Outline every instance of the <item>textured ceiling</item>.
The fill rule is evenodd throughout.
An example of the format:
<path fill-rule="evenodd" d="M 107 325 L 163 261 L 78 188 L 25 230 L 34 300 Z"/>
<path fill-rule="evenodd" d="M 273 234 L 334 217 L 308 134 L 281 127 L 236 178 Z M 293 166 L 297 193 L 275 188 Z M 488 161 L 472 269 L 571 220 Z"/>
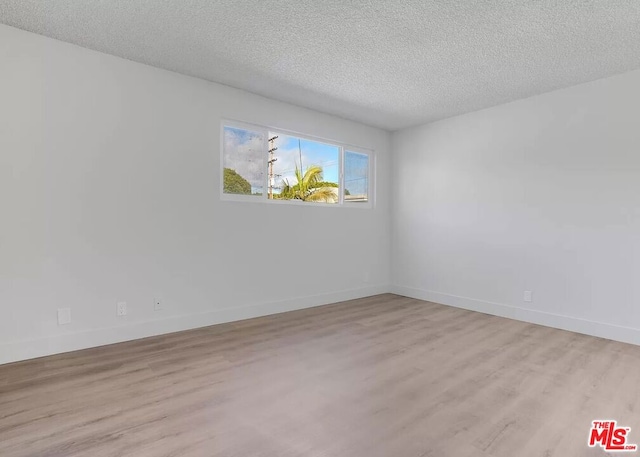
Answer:
<path fill-rule="evenodd" d="M 217 82 L 391 130 L 427 122 L 623 72 L 640 68 L 640 0 L 321 0 L 0 0 L 0 19 L 2 23 L 128 59 Z"/>

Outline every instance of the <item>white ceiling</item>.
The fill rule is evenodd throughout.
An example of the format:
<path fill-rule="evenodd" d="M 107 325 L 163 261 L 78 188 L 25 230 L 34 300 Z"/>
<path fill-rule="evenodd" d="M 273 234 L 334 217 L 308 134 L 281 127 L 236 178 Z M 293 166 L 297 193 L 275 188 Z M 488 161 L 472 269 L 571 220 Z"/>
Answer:
<path fill-rule="evenodd" d="M 128 59 L 217 82 L 391 130 L 427 122 L 623 72 L 640 68 L 640 0 L 242 0 L 0 0 L 0 22 L 16 27 Z"/>

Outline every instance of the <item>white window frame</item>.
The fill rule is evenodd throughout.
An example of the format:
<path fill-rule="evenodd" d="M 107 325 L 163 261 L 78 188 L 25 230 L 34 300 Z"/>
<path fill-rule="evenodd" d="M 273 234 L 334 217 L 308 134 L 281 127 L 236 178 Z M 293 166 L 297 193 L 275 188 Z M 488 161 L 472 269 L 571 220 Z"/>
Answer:
<path fill-rule="evenodd" d="M 375 199 L 375 173 L 376 169 L 375 162 L 375 151 L 367 148 L 356 146 L 333 140 L 313 136 L 276 127 L 269 127 L 233 120 L 222 119 L 220 126 L 220 178 L 219 193 L 221 200 L 227 201 L 290 205 L 318 207 L 351 208 L 370 209 L 374 207 Z M 267 172 L 268 164 L 269 133 L 278 135 L 280 134 L 322 143 L 337 147 L 339 151 L 339 174 L 338 190 L 339 198 L 337 203 L 307 202 L 293 199 L 289 200 L 268 199 L 269 177 Z M 264 166 L 263 192 L 261 196 L 251 195 L 244 195 L 224 193 L 224 131 L 225 127 L 241 129 L 262 133 L 264 137 L 264 156 L 263 160 Z M 361 154 L 368 156 L 368 185 L 366 202 L 349 202 L 344 200 L 344 169 L 345 151 Z"/>

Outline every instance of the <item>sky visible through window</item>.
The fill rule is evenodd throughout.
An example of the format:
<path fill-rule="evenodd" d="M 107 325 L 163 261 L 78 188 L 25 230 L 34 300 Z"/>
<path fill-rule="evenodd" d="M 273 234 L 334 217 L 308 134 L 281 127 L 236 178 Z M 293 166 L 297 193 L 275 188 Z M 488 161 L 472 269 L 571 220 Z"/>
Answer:
<path fill-rule="evenodd" d="M 234 170 L 243 178 L 251 184 L 251 194 L 262 194 L 265 182 L 265 161 L 266 153 L 265 149 L 266 139 L 264 133 L 226 126 L 224 128 L 224 155 L 223 157 L 224 167 Z"/>
<path fill-rule="evenodd" d="M 274 193 L 280 193 L 283 181 L 287 180 L 291 186 L 297 183 L 295 172 L 296 167 L 300 168 L 300 161 L 302 158 L 302 168 L 304 172 L 311 166 L 320 166 L 323 171 L 323 181 L 335 183 L 339 183 L 339 147 L 319 142 L 281 134 L 270 133 L 269 138 L 278 136 L 274 143 L 278 149 L 274 152 L 274 157 L 278 159 L 274 164 L 275 185 Z"/>
<path fill-rule="evenodd" d="M 345 193 L 350 196 L 353 197 L 359 196 L 365 200 L 368 196 L 368 177 L 369 159 L 368 155 L 349 151 L 345 151 L 344 162 L 344 185 L 346 190 Z"/>

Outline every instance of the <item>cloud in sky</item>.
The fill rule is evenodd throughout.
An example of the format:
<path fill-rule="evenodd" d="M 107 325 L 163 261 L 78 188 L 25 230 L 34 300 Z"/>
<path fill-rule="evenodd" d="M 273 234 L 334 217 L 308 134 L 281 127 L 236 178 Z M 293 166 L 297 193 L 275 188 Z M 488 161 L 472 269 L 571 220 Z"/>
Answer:
<path fill-rule="evenodd" d="M 231 127 L 224 127 L 224 155 L 223 160 L 225 168 L 233 169 L 250 183 L 254 192 L 262 192 L 264 186 L 264 182 L 266 170 L 266 160 L 265 141 L 264 134 Z"/>

